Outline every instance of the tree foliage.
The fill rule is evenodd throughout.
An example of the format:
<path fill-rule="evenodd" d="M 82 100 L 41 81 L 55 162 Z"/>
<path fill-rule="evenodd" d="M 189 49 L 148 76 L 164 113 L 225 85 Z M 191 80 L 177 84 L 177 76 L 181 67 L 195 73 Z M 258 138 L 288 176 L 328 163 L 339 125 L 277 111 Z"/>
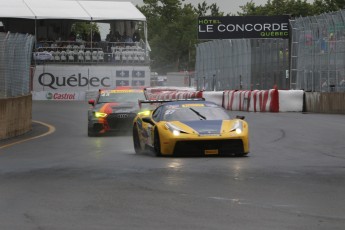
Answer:
<path fill-rule="evenodd" d="M 161 73 L 165 73 L 171 71 L 190 70 L 194 68 L 195 62 L 195 44 L 197 44 L 197 22 L 198 16 L 212 15 L 213 16 L 222 16 L 223 14 L 219 9 L 219 7 L 215 4 L 208 5 L 206 2 L 199 4 L 196 8 L 190 4 L 182 4 L 180 0 L 144 0 L 144 6 L 137 6 L 146 17 L 148 25 L 148 38 L 151 48 L 151 66 L 153 71 Z"/>
<path fill-rule="evenodd" d="M 307 0 L 268 0 L 266 4 L 262 5 L 256 6 L 252 0 L 239 8 L 243 11 L 238 13 L 238 15 L 264 15 L 268 16 L 277 15 L 289 15 L 297 17 L 301 16 L 303 17 L 315 15 L 339 10 L 344 9 L 345 5 L 345 0 L 316 0 L 312 3 L 308 3 Z"/>
<path fill-rule="evenodd" d="M 142 13 L 146 16 L 148 27 L 148 38 L 151 48 L 151 58 L 152 60 L 151 67 L 154 72 L 165 73 L 170 71 L 193 70 L 195 63 L 195 47 L 198 42 L 197 35 L 198 17 L 203 16 L 219 16 L 230 15 L 230 12 L 225 13 L 220 11 L 220 9 L 216 3 L 210 4 L 204 1 L 195 7 L 190 4 L 183 4 L 185 0 L 143 0 L 144 6 L 137 6 Z M 316 0 L 312 3 L 307 2 L 307 0 L 269 0 L 263 5 L 256 5 L 252 0 L 240 7 L 241 11 L 236 14 L 241 16 L 258 15 L 268 16 L 277 15 L 290 15 L 293 17 L 316 15 L 337 10 L 344 9 L 345 5 L 345 0 Z"/>
<path fill-rule="evenodd" d="M 91 22 L 93 23 L 85 22 L 77 22 L 73 24 L 71 30 L 78 39 L 81 39 L 85 41 L 89 40 L 91 36 L 91 32 L 94 33 L 100 33 L 97 23 Z"/>

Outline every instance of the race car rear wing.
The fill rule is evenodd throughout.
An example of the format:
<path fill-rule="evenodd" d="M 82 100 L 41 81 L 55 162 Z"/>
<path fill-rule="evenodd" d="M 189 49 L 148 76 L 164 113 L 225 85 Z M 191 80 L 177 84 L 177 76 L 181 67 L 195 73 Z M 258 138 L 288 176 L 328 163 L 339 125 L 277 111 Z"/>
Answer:
<path fill-rule="evenodd" d="M 164 103 L 168 102 L 181 101 L 205 101 L 205 98 L 192 98 L 188 99 L 175 99 L 159 100 L 139 100 L 140 103 Z"/>
<path fill-rule="evenodd" d="M 139 106 L 141 109 L 141 104 L 145 103 L 148 104 L 160 104 L 169 102 L 180 101 L 205 101 L 205 98 L 192 98 L 188 99 L 175 99 L 159 100 L 138 100 Z"/>

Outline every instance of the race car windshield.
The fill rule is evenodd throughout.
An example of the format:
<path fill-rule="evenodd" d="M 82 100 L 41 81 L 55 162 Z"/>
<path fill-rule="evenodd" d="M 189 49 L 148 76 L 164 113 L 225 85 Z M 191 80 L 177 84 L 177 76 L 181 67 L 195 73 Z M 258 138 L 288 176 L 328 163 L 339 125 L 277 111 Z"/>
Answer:
<path fill-rule="evenodd" d="M 221 108 L 199 107 L 197 108 L 183 108 L 169 109 L 165 111 L 163 120 L 168 121 L 184 121 L 203 120 L 223 120 L 230 119 L 229 115 Z"/>
<path fill-rule="evenodd" d="M 191 110 L 195 113 L 201 118 L 204 120 L 206 120 L 206 117 L 200 114 L 199 112 L 192 108 L 189 109 Z"/>
<path fill-rule="evenodd" d="M 98 102 L 99 103 L 120 102 L 133 102 L 137 103 L 139 99 L 140 100 L 145 100 L 145 96 L 144 96 L 143 92 L 132 92 L 130 93 L 107 93 L 109 94 L 104 93 L 100 94 L 100 96 Z"/>

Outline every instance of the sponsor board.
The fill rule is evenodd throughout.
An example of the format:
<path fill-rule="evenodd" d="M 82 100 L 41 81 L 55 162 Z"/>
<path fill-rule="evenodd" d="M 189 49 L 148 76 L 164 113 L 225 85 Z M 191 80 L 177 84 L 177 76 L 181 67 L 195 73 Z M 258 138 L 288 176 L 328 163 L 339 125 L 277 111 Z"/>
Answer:
<path fill-rule="evenodd" d="M 47 100 L 62 101 L 60 100 L 67 101 L 84 101 L 86 93 L 84 92 L 57 92 L 45 91 L 41 91 L 39 92 L 32 92 L 32 99 L 35 100 Z"/>
<path fill-rule="evenodd" d="M 198 17 L 198 39 L 230 39 L 253 38 L 278 38 L 289 39 L 289 15 L 282 15 L 280 16 L 237 16 L 215 17 Z"/>
<path fill-rule="evenodd" d="M 36 66 L 33 78 L 33 91 L 37 92 L 44 91 L 64 91 L 69 92 L 90 91 L 97 90 L 101 88 L 114 88 L 117 86 L 128 86 L 133 85 L 150 86 L 150 68 L 147 66 L 125 66 L 127 67 L 119 66 L 92 66 L 70 65 L 39 65 Z"/>

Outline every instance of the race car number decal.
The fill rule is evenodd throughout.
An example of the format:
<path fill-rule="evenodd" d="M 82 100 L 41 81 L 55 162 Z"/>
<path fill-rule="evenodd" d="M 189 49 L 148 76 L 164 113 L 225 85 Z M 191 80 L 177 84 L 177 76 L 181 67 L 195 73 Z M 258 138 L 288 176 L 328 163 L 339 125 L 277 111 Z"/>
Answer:
<path fill-rule="evenodd" d="M 110 91 L 102 91 L 101 96 L 106 97 L 110 95 Z"/>
<path fill-rule="evenodd" d="M 171 109 L 165 111 L 165 115 L 168 115 L 172 114 L 177 110 L 169 110 Z"/>
<path fill-rule="evenodd" d="M 206 105 L 202 104 L 184 104 L 180 107 L 203 107 Z"/>

